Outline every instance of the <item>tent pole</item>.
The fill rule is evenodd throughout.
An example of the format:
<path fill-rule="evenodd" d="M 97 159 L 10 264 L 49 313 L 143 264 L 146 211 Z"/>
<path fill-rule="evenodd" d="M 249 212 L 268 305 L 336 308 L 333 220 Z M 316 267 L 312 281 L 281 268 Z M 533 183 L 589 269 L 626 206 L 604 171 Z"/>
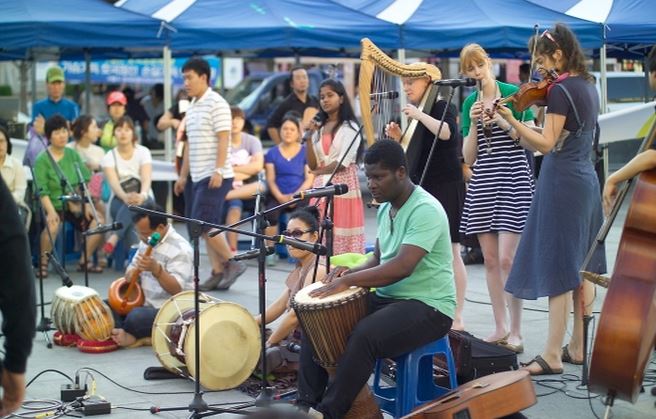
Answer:
<path fill-rule="evenodd" d="M 172 105 L 172 75 L 171 70 L 172 62 L 171 51 L 168 46 L 163 46 L 163 67 L 164 89 L 164 112 L 170 109 Z M 165 156 L 165 161 L 170 163 L 173 159 L 172 152 L 172 133 L 170 129 L 164 130 Z M 172 182 L 167 182 L 168 189 L 166 206 L 168 213 L 172 211 Z"/>
<path fill-rule="evenodd" d="M 91 83 L 91 72 L 90 68 L 91 64 L 91 55 L 89 49 L 85 47 L 84 51 L 85 63 L 85 96 L 84 100 L 86 112 L 87 114 L 91 114 L 90 102 L 91 100 L 91 92 L 92 88 Z"/>
<path fill-rule="evenodd" d="M 607 68 L 606 59 L 606 44 L 605 41 L 600 50 L 600 82 L 601 104 L 601 108 L 600 113 L 603 114 L 607 112 L 607 75 L 606 66 Z"/>

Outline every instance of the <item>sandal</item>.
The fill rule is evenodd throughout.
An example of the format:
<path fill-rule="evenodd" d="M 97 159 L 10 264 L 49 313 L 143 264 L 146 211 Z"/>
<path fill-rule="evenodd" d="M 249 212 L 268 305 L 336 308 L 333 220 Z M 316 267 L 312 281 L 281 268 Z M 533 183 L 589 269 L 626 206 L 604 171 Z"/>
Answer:
<path fill-rule="evenodd" d="M 581 365 L 583 364 L 583 360 L 576 360 L 572 358 L 568 348 L 568 345 L 566 345 L 562 347 L 562 353 L 561 358 L 562 362 L 564 362 L 575 365 Z"/>
<path fill-rule="evenodd" d="M 547 362 L 538 354 L 534 359 L 527 363 L 521 363 L 521 367 L 527 367 L 534 363 L 536 363 L 542 368 L 538 371 L 529 371 L 530 376 L 545 375 L 554 375 L 563 373 L 563 368 L 551 368 Z"/>
<path fill-rule="evenodd" d="M 93 263 L 89 261 L 86 266 L 87 271 L 90 273 L 103 273 L 104 269 L 102 267 L 93 265 Z M 77 268 L 77 272 L 84 272 L 85 270 L 85 266 L 83 262 L 79 262 Z"/>

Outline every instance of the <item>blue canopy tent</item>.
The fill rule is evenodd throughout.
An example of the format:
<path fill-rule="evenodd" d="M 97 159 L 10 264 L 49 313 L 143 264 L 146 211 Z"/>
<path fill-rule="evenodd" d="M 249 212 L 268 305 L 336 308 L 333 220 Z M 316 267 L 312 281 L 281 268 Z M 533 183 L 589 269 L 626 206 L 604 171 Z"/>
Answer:
<path fill-rule="evenodd" d="M 169 47 L 173 50 L 211 51 L 240 49 L 247 50 L 274 48 L 325 48 L 330 49 L 357 48 L 362 37 L 371 37 L 384 48 L 395 48 L 398 44 L 398 34 L 396 25 L 376 18 L 329 0 L 259 0 L 255 2 L 236 2 L 232 0 L 193 0 L 185 2 L 166 0 L 122 0 L 114 4 L 118 7 L 140 13 L 172 24 L 177 31 L 170 36 Z"/>
<path fill-rule="evenodd" d="M 161 22 L 145 16 L 125 10 L 118 9 L 101 0 L 58 0 L 54 3 L 50 0 L 32 0 L 28 1 L 0 0 L 0 23 L 2 27 L 0 34 L 0 51 L 23 50 L 34 47 L 85 48 L 105 48 L 114 49 L 132 47 L 161 47 L 164 41 L 158 38 Z"/>
<path fill-rule="evenodd" d="M 545 27 L 557 22 L 565 23 L 573 29 L 584 47 L 599 47 L 602 43 L 602 29 L 599 24 L 580 19 L 522 0 L 458 0 L 454 1 L 436 0 L 335 0 L 346 6 L 398 25 L 400 37 L 400 48 L 433 50 L 438 49 L 459 49 L 469 42 L 479 43 L 487 49 L 526 49 L 527 41 L 534 31 L 534 25 Z"/>

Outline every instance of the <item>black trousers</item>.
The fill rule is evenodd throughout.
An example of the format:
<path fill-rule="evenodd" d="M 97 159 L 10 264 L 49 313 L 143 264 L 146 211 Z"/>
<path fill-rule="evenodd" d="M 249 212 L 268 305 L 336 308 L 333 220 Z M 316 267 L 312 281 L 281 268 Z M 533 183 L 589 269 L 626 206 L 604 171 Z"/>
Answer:
<path fill-rule="evenodd" d="M 452 324 L 452 319 L 435 309 L 417 300 L 406 300 L 382 298 L 372 293 L 369 297 L 369 314 L 359 321 L 349 337 L 346 349 L 339 361 L 334 380 L 328 384 L 328 373 L 313 360 L 313 350 L 309 339 L 303 336 L 298 379 L 298 404 L 308 407 L 313 407 L 330 419 L 340 419 L 347 413 L 360 390 L 367 382 L 372 373 L 377 359 L 396 357 L 436 340 L 447 334 Z"/>

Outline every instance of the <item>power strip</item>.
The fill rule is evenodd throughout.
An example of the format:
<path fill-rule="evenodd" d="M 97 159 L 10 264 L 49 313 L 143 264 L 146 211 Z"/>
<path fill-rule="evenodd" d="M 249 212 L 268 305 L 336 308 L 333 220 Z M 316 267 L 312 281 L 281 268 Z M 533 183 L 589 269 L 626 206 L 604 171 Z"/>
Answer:
<path fill-rule="evenodd" d="M 86 416 L 105 414 L 111 414 L 111 403 L 105 399 L 94 395 L 86 399 L 81 401 L 81 409 L 82 413 Z"/>
<path fill-rule="evenodd" d="M 82 389 L 79 384 L 65 384 L 61 386 L 60 397 L 61 401 L 66 402 L 70 402 L 76 400 L 77 398 L 85 396 L 87 389 L 86 384 Z"/>

